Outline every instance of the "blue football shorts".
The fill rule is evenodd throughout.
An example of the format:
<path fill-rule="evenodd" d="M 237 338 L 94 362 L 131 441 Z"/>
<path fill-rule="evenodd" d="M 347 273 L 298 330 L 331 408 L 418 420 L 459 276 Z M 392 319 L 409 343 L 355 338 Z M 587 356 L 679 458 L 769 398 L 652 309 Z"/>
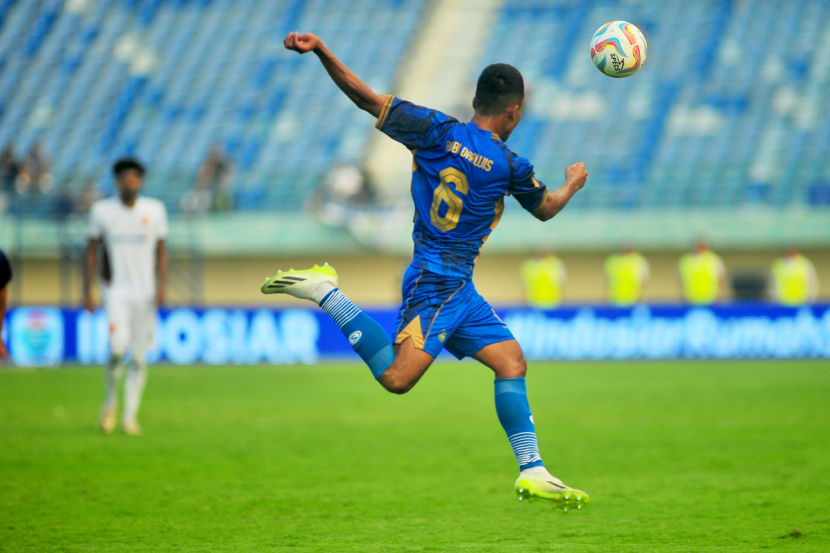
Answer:
<path fill-rule="evenodd" d="M 394 344 L 400 344 L 407 338 L 412 338 L 416 347 L 436 357 L 443 347 L 459 359 L 473 355 L 487 345 L 513 339 L 513 335 L 492 308 L 476 290 L 471 280 L 440 275 L 410 266 L 405 273 L 403 285 L 403 303 L 398 314 L 392 337 Z"/>

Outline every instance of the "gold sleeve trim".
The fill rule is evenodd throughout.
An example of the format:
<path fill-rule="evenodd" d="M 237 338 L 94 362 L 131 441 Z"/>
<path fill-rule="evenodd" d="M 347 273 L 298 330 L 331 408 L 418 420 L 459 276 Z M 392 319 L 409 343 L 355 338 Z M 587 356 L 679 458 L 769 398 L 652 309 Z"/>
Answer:
<path fill-rule="evenodd" d="M 381 111 L 378 117 L 377 122 L 375 126 L 377 129 L 381 129 L 388 115 L 392 103 L 395 97 L 389 94 L 386 101 L 385 101 Z"/>

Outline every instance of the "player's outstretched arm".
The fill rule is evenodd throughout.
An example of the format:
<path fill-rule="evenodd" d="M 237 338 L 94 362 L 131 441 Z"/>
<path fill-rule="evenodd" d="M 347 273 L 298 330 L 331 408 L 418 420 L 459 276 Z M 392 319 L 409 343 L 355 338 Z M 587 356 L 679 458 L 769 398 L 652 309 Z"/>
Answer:
<path fill-rule="evenodd" d="M 377 94 L 329 51 L 321 39 L 314 34 L 308 33 L 301 35 L 296 32 L 292 32 L 284 40 L 285 48 L 303 54 L 313 51 L 317 55 L 327 72 L 338 87 L 361 109 L 371 114 L 375 117 L 378 117 L 388 96 Z"/>
<path fill-rule="evenodd" d="M 584 187 L 587 179 L 588 173 L 585 168 L 584 162 L 579 162 L 565 169 L 566 182 L 558 189 L 548 193 L 543 202 L 533 213 L 536 218 L 543 221 L 546 221 L 552 218 L 564 208 L 577 191 Z"/>

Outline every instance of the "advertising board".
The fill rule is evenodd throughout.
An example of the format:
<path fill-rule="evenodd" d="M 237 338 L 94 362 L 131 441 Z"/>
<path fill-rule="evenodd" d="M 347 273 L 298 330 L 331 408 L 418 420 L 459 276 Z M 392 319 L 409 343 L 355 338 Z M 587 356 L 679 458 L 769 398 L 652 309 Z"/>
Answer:
<path fill-rule="evenodd" d="M 497 309 L 498 314 L 515 335 L 528 359 L 655 359 L 678 358 L 830 358 L 830 305 L 791 308 L 758 303 L 697 307 L 670 305 L 639 305 L 632 308 L 615 308 L 600 306 L 573 306 L 547 311 L 518 308 Z M 313 363 L 321 359 L 358 358 L 331 319 L 319 309 L 180 308 L 162 309 L 156 319 L 155 344 L 148 354 L 149 361 L 189 364 Z M 64 363 L 103 364 L 109 355 L 106 313 L 50 307 L 27 307 L 9 310 L 3 334 L 15 364 L 23 366 L 54 366 Z M 397 313 L 393 308 L 366 310 L 383 326 L 391 331 Z"/>

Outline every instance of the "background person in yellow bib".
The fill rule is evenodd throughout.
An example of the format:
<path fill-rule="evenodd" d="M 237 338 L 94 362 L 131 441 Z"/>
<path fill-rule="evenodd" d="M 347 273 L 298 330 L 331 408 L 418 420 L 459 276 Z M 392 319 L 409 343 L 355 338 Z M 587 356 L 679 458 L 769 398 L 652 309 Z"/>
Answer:
<path fill-rule="evenodd" d="M 650 271 L 648 263 L 644 256 L 631 248 L 623 248 L 619 254 L 612 254 L 605 260 L 605 269 L 608 297 L 609 302 L 617 306 L 630 306 L 641 300 L 644 288 L 649 278 Z"/>
<path fill-rule="evenodd" d="M 772 296 L 775 301 L 784 305 L 797 306 L 814 302 L 818 294 L 818 281 L 815 268 L 811 261 L 794 248 L 789 248 L 782 257 L 775 259 L 772 266 Z"/>
<path fill-rule="evenodd" d="M 535 256 L 524 260 L 520 267 L 520 272 L 528 305 L 536 308 L 547 309 L 558 306 L 562 301 L 566 276 L 565 267 L 562 261 L 554 255 L 549 253 L 540 253 Z"/>
<path fill-rule="evenodd" d="M 694 305 L 709 305 L 724 297 L 725 287 L 725 268 L 722 260 L 718 255 L 711 251 L 705 242 L 699 242 L 693 251 L 682 256 L 678 266 L 683 294 L 685 301 Z"/>

